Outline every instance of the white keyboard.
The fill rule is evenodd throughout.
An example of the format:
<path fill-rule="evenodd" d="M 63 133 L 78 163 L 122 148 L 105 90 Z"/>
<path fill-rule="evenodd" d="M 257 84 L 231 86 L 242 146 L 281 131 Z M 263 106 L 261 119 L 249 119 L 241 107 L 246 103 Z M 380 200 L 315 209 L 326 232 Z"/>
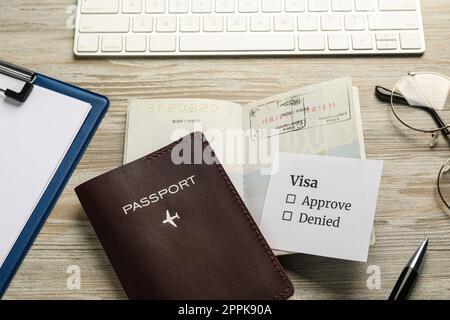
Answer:
<path fill-rule="evenodd" d="M 425 47 L 420 0 L 79 0 L 74 45 L 74 54 L 81 56 L 181 56 L 204 55 L 298 55 L 410 54 L 424 53 Z"/>

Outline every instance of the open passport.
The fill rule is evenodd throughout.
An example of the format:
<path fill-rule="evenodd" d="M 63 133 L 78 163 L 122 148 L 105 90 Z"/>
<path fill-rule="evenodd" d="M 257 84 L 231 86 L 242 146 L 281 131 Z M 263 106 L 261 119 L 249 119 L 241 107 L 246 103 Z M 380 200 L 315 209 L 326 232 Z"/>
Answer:
<path fill-rule="evenodd" d="M 124 163 L 128 163 L 144 156 L 194 131 L 203 132 L 258 225 L 261 219 L 268 184 L 278 152 L 328 155 L 352 158 L 365 158 L 364 146 L 358 94 L 357 88 L 352 86 L 351 78 L 345 77 L 294 90 L 244 105 L 226 101 L 198 99 L 174 99 L 140 100 L 132 101 L 128 111 Z"/>

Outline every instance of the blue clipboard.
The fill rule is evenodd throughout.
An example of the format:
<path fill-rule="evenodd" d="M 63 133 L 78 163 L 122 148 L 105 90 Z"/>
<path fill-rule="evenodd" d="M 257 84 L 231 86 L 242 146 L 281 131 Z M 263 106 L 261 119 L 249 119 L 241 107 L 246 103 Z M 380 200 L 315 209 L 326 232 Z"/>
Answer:
<path fill-rule="evenodd" d="M 9 93 L 19 95 L 16 100 L 28 97 L 27 85 L 39 86 L 88 103 L 91 105 L 91 109 L 83 125 L 74 140 L 65 157 L 61 163 L 54 176 L 10 252 L 0 269 L 0 298 L 2 297 L 14 275 L 23 260 L 57 201 L 78 163 L 84 153 L 101 121 L 108 109 L 109 105 L 109 100 L 105 97 L 69 84 L 48 77 L 40 74 L 35 74 L 28 70 L 0 61 L 0 72 L 18 79 L 25 81 L 24 89 L 19 93 L 9 90 Z M 14 73 L 5 72 L 5 68 L 11 69 Z M 23 77 L 18 76 L 17 72 L 21 73 Z"/>

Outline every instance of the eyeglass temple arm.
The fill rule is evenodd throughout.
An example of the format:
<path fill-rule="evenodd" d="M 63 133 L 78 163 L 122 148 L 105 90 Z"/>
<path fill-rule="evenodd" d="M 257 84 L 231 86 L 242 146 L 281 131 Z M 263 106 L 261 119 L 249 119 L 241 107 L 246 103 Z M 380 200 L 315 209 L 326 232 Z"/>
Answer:
<path fill-rule="evenodd" d="M 393 102 L 399 103 L 405 105 L 420 109 L 427 112 L 433 119 L 438 127 L 443 128 L 441 131 L 445 136 L 450 136 L 450 131 L 445 127 L 446 125 L 436 111 L 432 108 L 416 105 L 410 105 L 403 95 L 396 92 L 392 93 L 392 91 L 380 86 L 375 86 L 375 93 L 378 99 L 385 102 L 391 102 L 391 94 Z"/>

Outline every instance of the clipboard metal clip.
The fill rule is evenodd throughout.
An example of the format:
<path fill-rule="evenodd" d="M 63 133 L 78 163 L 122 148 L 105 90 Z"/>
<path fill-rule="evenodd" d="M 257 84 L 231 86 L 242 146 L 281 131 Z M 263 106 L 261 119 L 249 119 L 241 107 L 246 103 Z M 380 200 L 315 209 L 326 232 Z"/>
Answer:
<path fill-rule="evenodd" d="M 19 80 L 25 82 L 23 87 L 19 92 L 6 88 L 0 88 L 0 92 L 2 92 L 5 96 L 14 100 L 21 103 L 25 102 L 30 94 L 33 88 L 33 84 L 36 78 L 35 73 L 28 70 L 1 60 L 0 61 L 0 73 Z"/>

